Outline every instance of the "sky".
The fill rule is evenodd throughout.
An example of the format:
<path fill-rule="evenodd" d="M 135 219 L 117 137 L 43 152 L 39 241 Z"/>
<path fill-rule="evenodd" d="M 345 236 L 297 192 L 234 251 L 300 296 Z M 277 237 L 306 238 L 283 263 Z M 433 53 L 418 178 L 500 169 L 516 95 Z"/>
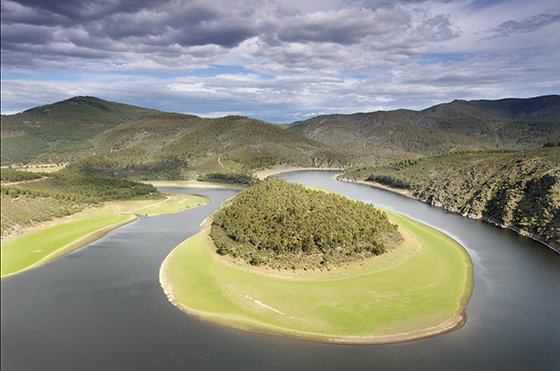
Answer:
<path fill-rule="evenodd" d="M 322 114 L 364 112 L 402 108 L 420 109 L 456 99 L 497 99 L 507 97 L 528 97 L 560 93 L 560 1 L 556 0 L 437 0 L 431 1 L 413 0 L 136 0 L 1 0 L 1 112 L 11 114 L 36 106 L 83 95 L 173 112 L 190 113 L 208 117 L 238 114 L 276 123 L 288 123 Z"/>

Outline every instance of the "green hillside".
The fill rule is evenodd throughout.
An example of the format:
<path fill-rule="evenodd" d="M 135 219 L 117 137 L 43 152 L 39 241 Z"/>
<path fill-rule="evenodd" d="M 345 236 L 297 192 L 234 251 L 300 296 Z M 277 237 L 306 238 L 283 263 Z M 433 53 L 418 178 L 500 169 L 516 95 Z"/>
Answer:
<path fill-rule="evenodd" d="M 340 146 L 352 148 L 382 148 L 417 153 L 437 153 L 460 149 L 478 149 L 492 147 L 489 142 L 463 134 L 445 131 L 423 126 L 417 124 L 421 119 L 417 113 L 409 111 L 399 110 L 401 111 L 389 112 L 361 113 L 349 115 L 336 115 L 322 116 L 291 126 L 289 130 L 312 139 L 335 146 Z"/>
<path fill-rule="evenodd" d="M 356 147 L 379 147 L 426 154 L 440 153 L 452 150 L 466 150 L 490 148 L 530 148 L 541 146 L 547 141 L 560 139 L 560 96 L 553 95 L 526 99 L 516 99 L 465 101 L 458 100 L 448 103 L 437 105 L 421 111 L 402 110 L 352 114 L 348 115 L 329 115 L 316 117 L 309 120 L 292 124 L 288 129 L 308 138 L 335 146 Z"/>
<path fill-rule="evenodd" d="M 409 156 L 401 151 L 395 151 L 375 149 L 344 149 L 336 148 L 303 137 L 277 126 L 257 120 L 239 116 L 230 116 L 214 119 L 201 118 L 197 116 L 165 113 L 122 124 L 102 133 L 92 140 L 94 155 L 82 159 L 73 163 L 71 167 L 92 168 L 116 175 L 121 175 L 136 178 L 196 178 L 199 174 L 213 173 L 236 174 L 250 174 L 253 170 L 278 165 L 301 166 L 343 167 L 359 163 L 370 162 L 374 163 L 390 161 Z"/>
<path fill-rule="evenodd" d="M 409 189 L 414 197 L 434 205 L 475 218 L 482 218 L 501 225 L 507 226 L 546 242 L 552 246 L 560 247 L 560 147 L 550 147 L 521 151 L 487 151 L 458 153 L 429 157 L 418 160 L 397 162 L 389 165 L 349 169 L 344 173 L 343 178 L 378 182 L 392 187 Z"/>
<path fill-rule="evenodd" d="M 76 97 L 52 104 L 38 107 L 13 115 L 2 115 L 1 121 L 2 147 L 1 161 L 3 165 L 17 163 L 42 162 L 63 162 L 77 158 L 90 152 L 93 147 L 89 140 L 98 134 L 120 123 L 141 118 L 141 117 L 160 112 L 155 110 L 102 100 L 94 97 Z"/>
<path fill-rule="evenodd" d="M 92 97 L 77 97 L 49 105 L 34 108 L 16 115 L 2 116 L 2 164 L 53 162 L 73 162 L 72 167 L 98 169 L 110 174 L 136 178 L 194 178 L 207 173 L 248 175 L 254 170 L 277 165 L 310 167 L 349 167 L 363 164 L 374 165 L 452 151 L 500 148 L 529 148 L 560 140 L 559 95 L 526 99 L 512 99 L 497 101 L 456 101 L 432 107 L 423 111 L 399 110 L 395 111 L 322 116 L 284 128 L 241 116 L 231 116 L 214 119 L 207 119 L 191 115 L 164 113 L 148 109 L 106 101 Z"/>
<path fill-rule="evenodd" d="M 551 121 L 558 120 L 560 116 L 560 95 L 550 95 L 538 97 L 521 99 L 522 98 L 509 98 L 497 100 L 476 100 L 470 101 L 458 100 L 448 103 L 437 105 L 422 111 L 420 111 L 428 116 L 437 117 L 445 117 L 456 116 L 476 118 L 482 121 L 488 120 L 505 121 Z"/>

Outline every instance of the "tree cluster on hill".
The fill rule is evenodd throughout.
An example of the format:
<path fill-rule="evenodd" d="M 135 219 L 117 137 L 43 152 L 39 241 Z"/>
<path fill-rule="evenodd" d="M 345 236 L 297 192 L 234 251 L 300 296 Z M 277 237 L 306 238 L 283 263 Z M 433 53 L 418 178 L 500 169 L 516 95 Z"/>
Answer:
<path fill-rule="evenodd" d="M 424 158 L 420 161 L 415 161 L 405 166 L 401 163 L 397 166 L 388 165 L 356 168 L 345 172 L 341 177 L 356 180 L 372 180 L 395 187 L 411 189 L 414 197 L 429 203 L 470 217 L 486 219 L 491 222 L 512 228 L 524 234 L 528 234 L 552 246 L 560 247 L 560 146 L 549 147 L 523 151 L 493 151 L 461 152 Z"/>
<path fill-rule="evenodd" d="M 90 174 L 83 172 L 58 172 L 45 175 L 44 179 L 34 182 L 19 185 L 11 188 L 40 192 L 43 195 L 65 195 L 74 198 L 83 202 L 96 203 L 111 200 L 117 200 L 128 199 L 140 196 L 152 195 L 157 193 L 156 188 L 149 184 L 141 183 L 125 179 Z"/>
<path fill-rule="evenodd" d="M 401 237 L 396 225 L 390 223 L 386 214 L 369 204 L 351 200 L 339 195 L 310 189 L 279 180 L 265 180 L 238 195 L 214 214 L 211 232 L 218 253 L 241 259 L 253 265 L 265 265 L 280 269 L 312 269 L 325 267 L 381 254 L 389 247 L 394 246 L 400 241 Z"/>
<path fill-rule="evenodd" d="M 1 214 L 2 226 L 2 235 L 33 224 L 72 214 L 92 205 L 107 201 L 139 198 L 161 197 L 155 186 L 123 179 L 113 178 L 85 172 L 63 172 L 39 174 L 39 179 L 36 173 L 11 169 L 5 172 L 6 169 L 2 169 L 2 179 L 8 179 L 22 182 L 15 185 L 2 185 L 0 190 L 2 206 Z"/>

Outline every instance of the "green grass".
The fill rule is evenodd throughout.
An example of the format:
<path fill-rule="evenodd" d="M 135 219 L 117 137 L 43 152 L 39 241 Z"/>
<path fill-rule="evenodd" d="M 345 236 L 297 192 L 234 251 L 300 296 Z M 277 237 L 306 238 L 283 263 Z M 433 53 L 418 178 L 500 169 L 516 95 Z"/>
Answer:
<path fill-rule="evenodd" d="M 79 217 L 74 220 L 63 224 L 51 226 L 26 235 L 9 242 L 3 243 L 1 253 L 2 254 L 1 273 L 2 277 L 35 267 L 53 259 L 78 247 L 77 245 L 72 249 L 65 249 L 68 247 L 96 232 L 108 227 L 118 225 L 135 219 L 134 215 L 118 215 L 109 208 L 101 208 L 93 212 L 89 212 Z"/>
<path fill-rule="evenodd" d="M 109 231 L 125 223 L 135 220 L 137 218 L 132 214 L 139 214 L 151 216 L 178 212 L 205 204 L 208 200 L 204 197 L 193 195 L 177 195 L 159 199 L 122 201 L 113 202 L 100 208 L 88 209 L 63 220 L 59 219 L 55 224 L 11 239 L 2 243 L 1 256 L 1 276 L 3 277 L 42 265 L 101 237 Z"/>
<path fill-rule="evenodd" d="M 33 225 L 76 213 L 84 209 L 85 205 L 80 204 L 65 200 L 54 199 L 50 197 L 36 197 L 26 196 L 13 197 L 2 195 L 1 200 L 1 233 L 2 237 L 12 233 L 26 229 Z"/>
<path fill-rule="evenodd" d="M 204 319 L 238 329 L 321 341 L 364 342 L 370 343 L 400 341 L 428 335 L 446 330 L 461 323 L 462 315 L 473 287 L 472 264 L 468 255 L 458 243 L 442 233 L 398 214 L 390 213 L 391 218 L 409 237 L 403 246 L 389 253 L 358 263 L 354 263 L 328 272 L 322 271 L 300 272 L 255 270 L 232 262 L 213 253 L 207 229 L 178 246 L 168 257 L 162 266 L 160 277 L 163 287 L 177 305 L 186 311 Z"/>

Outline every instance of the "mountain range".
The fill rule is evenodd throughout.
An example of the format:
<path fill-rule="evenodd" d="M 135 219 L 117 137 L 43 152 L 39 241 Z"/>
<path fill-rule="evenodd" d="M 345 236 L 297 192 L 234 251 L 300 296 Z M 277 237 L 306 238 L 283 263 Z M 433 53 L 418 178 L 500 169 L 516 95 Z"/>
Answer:
<path fill-rule="evenodd" d="M 301 135 L 327 144 L 339 146 L 368 148 L 372 147 L 395 148 L 411 152 L 426 153 L 436 153 L 460 149 L 510 148 L 523 149 L 539 146 L 548 141 L 560 139 L 560 95 L 552 95 L 525 99 L 480 100 L 470 101 L 459 100 L 434 106 L 421 111 L 404 110 L 382 111 L 344 115 L 339 114 L 320 116 L 305 121 L 293 123 L 289 129 Z"/>
<path fill-rule="evenodd" d="M 241 116 L 206 118 L 185 114 L 169 113 L 88 97 L 76 97 L 49 105 L 41 106 L 13 115 L 1 115 L 1 165 L 36 163 L 69 162 L 66 171 L 78 170 L 134 179 L 192 179 L 211 174 L 213 179 L 251 179 L 254 170 L 275 166 L 334 167 L 347 169 L 344 178 L 359 181 L 373 181 L 407 193 L 418 199 L 470 217 L 481 218 L 528 235 L 560 251 L 560 95 L 553 95 L 524 99 L 455 101 L 434 106 L 421 111 L 403 110 L 320 116 L 284 127 Z"/>
<path fill-rule="evenodd" d="M 462 150 L 505 148 L 522 149 L 541 146 L 546 142 L 560 140 L 560 96 L 553 95 L 526 99 L 459 101 L 442 104 L 420 111 L 403 110 L 320 116 L 284 127 L 241 116 L 233 116 L 211 119 L 190 115 L 169 113 L 108 101 L 93 97 L 76 97 L 52 104 L 38 107 L 13 115 L 2 115 L 1 125 L 2 143 L 2 165 L 35 162 L 60 162 L 79 161 L 84 166 L 93 166 L 104 170 L 142 176 L 152 175 L 190 177 L 209 171 L 244 172 L 259 168 L 277 165 L 344 167 L 366 164 L 371 165 L 444 152 Z"/>

